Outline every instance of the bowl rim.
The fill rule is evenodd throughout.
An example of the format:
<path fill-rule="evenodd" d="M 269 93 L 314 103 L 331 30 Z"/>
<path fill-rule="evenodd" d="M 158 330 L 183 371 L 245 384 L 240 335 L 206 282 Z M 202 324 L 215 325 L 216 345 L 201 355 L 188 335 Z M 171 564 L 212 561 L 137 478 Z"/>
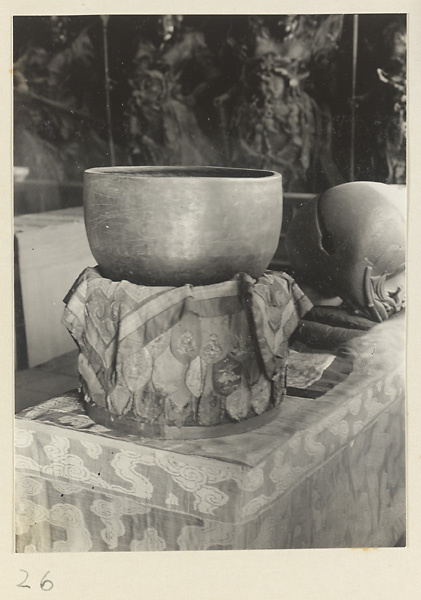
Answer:
<path fill-rule="evenodd" d="M 277 179 L 282 179 L 281 173 L 272 170 L 237 167 L 211 166 L 186 166 L 182 165 L 160 166 L 151 166 L 144 165 L 140 166 L 120 166 L 96 167 L 90 168 L 84 171 L 84 176 L 95 175 L 126 175 L 126 179 L 132 178 L 137 179 L 143 174 L 146 178 L 149 172 L 156 179 L 160 179 L 152 174 L 162 171 L 166 171 L 166 175 L 161 179 L 167 179 L 212 180 L 210 179 L 229 180 L 238 182 L 251 180 L 258 181 L 265 181 Z M 205 171 L 208 171 L 214 175 L 206 175 Z M 203 172 L 202 175 L 193 174 Z"/>

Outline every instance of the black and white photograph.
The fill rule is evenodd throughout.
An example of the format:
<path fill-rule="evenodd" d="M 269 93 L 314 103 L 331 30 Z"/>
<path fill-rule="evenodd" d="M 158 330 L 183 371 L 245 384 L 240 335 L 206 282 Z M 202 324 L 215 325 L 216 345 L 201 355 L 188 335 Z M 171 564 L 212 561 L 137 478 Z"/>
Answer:
<path fill-rule="evenodd" d="M 308 14 L 250 14 L 20 14 L 13 17 L 14 458 L 14 553 L 126 553 L 242 550 L 401 549 L 407 546 L 406 392 L 407 66 L 407 12 L 397 12 Z M 49 591 L 54 579 L 48 575 L 41 589 Z"/>

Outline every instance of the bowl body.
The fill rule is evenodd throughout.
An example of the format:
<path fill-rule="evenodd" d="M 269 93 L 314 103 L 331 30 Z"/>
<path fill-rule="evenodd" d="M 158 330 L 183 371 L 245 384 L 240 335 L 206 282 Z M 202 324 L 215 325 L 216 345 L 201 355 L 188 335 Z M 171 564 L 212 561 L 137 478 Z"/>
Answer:
<path fill-rule="evenodd" d="M 270 171 L 216 167 L 111 167 L 88 169 L 84 176 L 84 209 L 86 230 L 91 250 L 104 276 L 114 280 L 127 280 L 137 284 L 175 286 L 186 284 L 205 285 L 231 279 L 236 273 L 246 272 L 253 277 L 258 277 L 265 271 L 278 245 L 282 222 L 282 178 L 280 174 Z"/>

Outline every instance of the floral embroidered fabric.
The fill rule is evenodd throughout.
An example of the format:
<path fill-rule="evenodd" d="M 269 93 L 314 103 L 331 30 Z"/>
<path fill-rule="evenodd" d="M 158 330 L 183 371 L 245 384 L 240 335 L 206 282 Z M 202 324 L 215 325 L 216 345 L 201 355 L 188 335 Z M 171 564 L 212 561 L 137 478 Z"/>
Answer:
<path fill-rule="evenodd" d="M 288 361 L 287 382 L 287 387 L 305 389 L 309 387 L 321 378 L 324 372 L 331 364 L 335 358 L 335 354 L 325 353 L 314 353 L 298 352 L 290 349 Z"/>
<path fill-rule="evenodd" d="M 208 286 L 156 287 L 135 285 L 126 281 L 114 282 L 101 276 L 97 269 L 88 268 L 81 275 L 68 296 L 63 321 L 80 349 L 79 366 L 86 401 L 97 408 L 89 413 L 98 422 L 108 426 L 108 415 L 112 416 L 112 426 L 124 426 L 142 435 L 149 424 L 156 426 L 145 431 L 147 435 L 165 437 L 160 427 L 171 425 L 173 429 L 192 426 L 207 427 L 250 420 L 279 406 L 285 392 L 285 373 L 288 354 L 288 341 L 300 319 L 313 306 L 291 277 L 282 273 L 268 272 L 256 281 L 244 274 L 240 274 L 230 281 Z M 134 422 L 142 424 L 135 430 Z"/>

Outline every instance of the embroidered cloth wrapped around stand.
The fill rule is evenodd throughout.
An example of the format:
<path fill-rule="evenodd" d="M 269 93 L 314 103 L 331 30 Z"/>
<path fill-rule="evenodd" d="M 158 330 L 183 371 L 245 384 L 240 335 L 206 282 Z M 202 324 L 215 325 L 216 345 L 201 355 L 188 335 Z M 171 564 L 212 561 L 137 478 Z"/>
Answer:
<path fill-rule="evenodd" d="M 288 342 L 300 319 L 313 306 L 291 277 L 283 273 L 267 272 L 256 281 L 247 275 L 240 273 L 230 281 L 206 286 L 157 287 L 136 285 L 127 281 L 115 282 L 101 276 L 97 269 L 88 268 L 82 273 L 67 297 L 63 321 L 79 347 L 79 367 L 88 413 L 96 422 L 145 437 L 178 438 L 182 439 L 211 437 L 239 433 L 260 426 L 274 417 L 285 393 L 285 374 L 288 352 Z"/>
<path fill-rule="evenodd" d="M 317 399 L 285 396 L 275 419 L 260 428 L 242 434 L 204 440 L 172 440 L 144 439 L 94 423 L 87 414 L 79 394 L 75 392 L 23 411 L 16 418 L 16 528 L 17 552 L 177 550 L 350 547 L 393 546 L 405 530 L 404 391 L 404 315 L 380 324 L 347 344 L 344 350 L 353 362 L 352 372 L 340 383 Z"/>

